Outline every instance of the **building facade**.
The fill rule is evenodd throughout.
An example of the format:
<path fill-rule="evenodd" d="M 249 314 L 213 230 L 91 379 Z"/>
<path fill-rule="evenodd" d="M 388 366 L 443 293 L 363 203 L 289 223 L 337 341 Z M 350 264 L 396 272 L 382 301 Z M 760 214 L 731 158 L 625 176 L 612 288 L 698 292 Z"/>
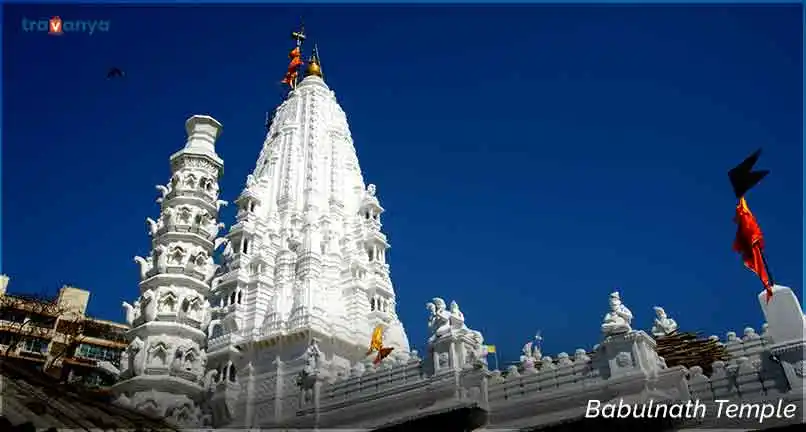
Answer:
<path fill-rule="evenodd" d="M 90 295 L 89 291 L 69 286 L 62 287 L 55 298 L 42 298 L 35 296 L 10 294 L 6 291 L 9 283 L 9 277 L 0 274 L 0 353 L 5 361 L 11 361 L 41 370 L 63 381 L 80 382 L 89 387 L 107 387 L 115 382 L 121 354 L 128 345 L 126 337 L 129 326 L 95 318 L 85 315 Z"/>
<path fill-rule="evenodd" d="M 390 247 L 381 223 L 382 208 L 376 186 L 364 180 L 345 116 L 314 57 L 304 78 L 276 110 L 255 167 L 235 203 L 238 210 L 233 226 L 220 238 L 218 180 L 224 164 L 214 150 L 222 125 L 208 116 L 194 116 L 187 121 L 188 140 L 185 148 L 171 158 L 172 176 L 168 185 L 160 185 L 162 212 L 157 221 L 149 219 L 153 249 L 151 256 L 135 259 L 141 267 L 140 295 L 132 305 L 124 304 L 132 328 L 122 367 L 122 381 L 114 387 L 119 403 L 160 416 L 187 427 L 397 429 L 411 424 L 454 425 L 453 429 L 498 428 L 545 428 L 584 417 L 588 400 L 647 402 L 726 399 L 751 402 L 777 399 L 796 404 L 802 420 L 804 316 L 799 302 L 790 289 L 778 286 L 772 302 L 762 305 L 769 324 L 764 335 L 747 328 L 743 337 L 728 335 L 729 360 L 716 362 L 709 378 L 700 367 L 668 367 L 657 353 L 654 336 L 633 328 L 632 314 L 616 292 L 603 302 L 602 342 L 595 347 L 549 357 L 529 347 L 520 364 L 503 373 L 487 368 L 483 335 L 469 327 L 457 303 L 434 298 L 429 304 L 427 353 L 412 352 L 402 323 L 396 315 L 396 298 L 385 251 Z M 367 350 L 374 327 L 384 328 L 384 344 L 393 352 L 381 361 Z M 663 332 L 675 332 L 676 324 L 664 314 L 657 322 Z"/>

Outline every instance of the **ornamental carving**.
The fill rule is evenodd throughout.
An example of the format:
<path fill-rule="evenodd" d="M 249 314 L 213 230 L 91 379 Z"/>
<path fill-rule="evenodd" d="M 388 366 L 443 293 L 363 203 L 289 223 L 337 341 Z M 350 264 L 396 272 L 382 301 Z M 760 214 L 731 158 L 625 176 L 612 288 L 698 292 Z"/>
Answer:
<path fill-rule="evenodd" d="M 619 353 L 616 357 L 616 364 L 620 367 L 627 367 L 632 366 L 633 363 L 632 358 L 630 354 L 625 352 L 621 352 L 623 353 Z"/>
<path fill-rule="evenodd" d="M 793 365 L 793 367 L 794 371 L 797 376 L 803 378 L 806 373 L 806 361 L 802 360 L 801 360 L 797 362 Z"/>

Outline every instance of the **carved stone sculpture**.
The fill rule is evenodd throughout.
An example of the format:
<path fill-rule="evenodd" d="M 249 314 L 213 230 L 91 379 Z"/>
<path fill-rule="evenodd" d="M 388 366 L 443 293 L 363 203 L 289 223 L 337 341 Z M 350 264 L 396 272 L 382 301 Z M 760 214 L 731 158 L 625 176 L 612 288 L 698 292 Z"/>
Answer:
<path fill-rule="evenodd" d="M 134 260 L 140 267 L 140 276 L 142 281 L 147 278 L 148 273 L 152 270 L 153 266 L 153 258 L 150 256 L 146 258 L 143 258 L 139 256 L 134 256 Z"/>
<path fill-rule="evenodd" d="M 603 333 L 606 337 L 626 333 L 632 331 L 631 324 L 633 316 L 630 310 L 621 302 L 620 295 L 618 292 L 612 292 L 609 299 L 610 311 L 605 315 L 601 328 Z"/>
<path fill-rule="evenodd" d="M 187 253 L 183 247 L 176 245 L 170 251 L 168 258 L 168 263 L 172 265 L 182 265 L 187 255 Z"/>
<path fill-rule="evenodd" d="M 150 217 L 145 219 L 149 229 L 148 235 L 152 237 L 156 235 L 160 227 L 158 223 L 151 218 Z"/>
<path fill-rule="evenodd" d="M 172 289 L 165 289 L 161 294 L 159 300 L 158 309 L 158 313 L 171 313 L 176 311 L 177 297 Z"/>
<path fill-rule="evenodd" d="M 675 320 L 667 316 L 666 312 L 662 307 L 656 306 L 654 309 L 656 316 L 651 331 L 654 337 L 664 336 L 675 332 L 679 328 Z"/>
<path fill-rule="evenodd" d="M 184 180 L 184 184 L 188 189 L 192 189 L 196 187 L 197 182 L 196 175 L 192 173 L 188 173 L 185 178 Z"/>
<path fill-rule="evenodd" d="M 156 265 L 158 273 L 163 273 L 167 271 L 168 255 L 168 251 L 165 245 L 160 244 L 154 248 L 154 252 L 156 256 Z"/>
<path fill-rule="evenodd" d="M 317 339 L 313 338 L 310 343 L 306 351 L 306 361 L 305 372 L 308 374 L 312 374 L 318 371 L 319 365 L 319 360 L 322 354 L 319 348 Z"/>
<path fill-rule="evenodd" d="M 234 249 L 231 241 L 227 240 L 224 249 L 222 253 L 222 258 L 223 258 L 225 262 L 229 262 L 233 259 L 234 255 Z"/>
<path fill-rule="evenodd" d="M 534 342 L 530 341 L 523 346 L 522 350 L 522 354 L 520 357 L 521 366 L 525 369 L 533 369 L 536 362 L 541 358 L 538 356 L 536 357 L 533 352 Z"/>
<path fill-rule="evenodd" d="M 179 372 L 183 370 L 183 361 L 184 355 L 183 351 L 181 347 L 177 347 L 177 348 L 174 354 L 174 357 L 170 365 L 170 370 L 175 373 L 175 372 Z"/>
<path fill-rule="evenodd" d="M 216 207 L 217 211 L 220 211 L 222 207 L 226 207 L 228 204 L 228 202 L 224 200 L 217 200 L 216 203 Z"/>
<path fill-rule="evenodd" d="M 218 371 L 214 369 L 208 371 L 205 375 L 203 379 L 203 383 L 205 390 L 209 391 L 213 391 L 216 380 L 218 376 Z"/>
<path fill-rule="evenodd" d="M 432 301 L 426 304 L 427 309 L 430 313 L 429 320 L 429 328 L 432 340 L 445 334 L 450 331 L 450 314 L 445 309 L 445 302 L 440 298 L 434 298 Z"/>
<path fill-rule="evenodd" d="M 127 302 L 123 301 L 122 305 L 125 311 L 125 317 L 126 323 L 130 326 L 132 326 L 135 318 L 135 311 L 133 306 Z"/>
<path fill-rule="evenodd" d="M 131 363 L 131 369 L 134 375 L 143 375 L 145 368 L 145 343 L 139 337 L 135 337 L 128 347 L 128 356 Z"/>
<path fill-rule="evenodd" d="M 467 328 L 464 321 L 464 316 L 459 307 L 457 301 L 452 301 L 450 305 L 450 314 L 451 324 L 452 328 L 457 329 Z"/>
<path fill-rule="evenodd" d="M 140 300 L 138 298 L 133 304 L 133 321 L 136 322 L 140 317 L 142 313 L 142 309 Z"/>
<path fill-rule="evenodd" d="M 204 281 L 209 284 L 212 280 L 216 273 L 219 267 L 218 265 L 214 263 L 214 260 L 212 256 L 206 256 L 203 265 L 201 265 L 201 270 L 204 275 Z"/>
<path fill-rule="evenodd" d="M 171 207 L 167 207 L 163 209 L 163 212 L 161 217 L 163 226 L 172 226 L 174 223 L 175 210 Z"/>
<path fill-rule="evenodd" d="M 154 290 L 150 289 L 143 293 L 141 305 L 142 313 L 146 322 L 152 321 L 156 318 L 157 308 L 156 300 Z"/>
<path fill-rule="evenodd" d="M 129 352 L 128 348 L 122 350 L 120 357 L 120 367 L 119 372 L 120 370 L 119 376 L 124 376 L 131 370 L 131 366 L 129 356 Z"/>
<path fill-rule="evenodd" d="M 368 184 L 366 192 L 368 197 L 375 197 L 377 192 L 377 188 L 375 184 Z"/>
<path fill-rule="evenodd" d="M 206 332 L 207 332 L 210 325 L 212 319 L 212 315 L 209 300 L 205 299 L 202 305 L 201 316 L 201 325 L 200 330 Z M 206 356 L 205 359 L 206 362 Z"/>
<path fill-rule="evenodd" d="M 156 185 L 155 188 L 160 192 L 161 196 L 157 199 L 157 203 L 162 203 L 167 196 L 167 195 L 171 193 L 173 187 L 172 183 L 170 183 L 166 186 L 160 185 Z"/>

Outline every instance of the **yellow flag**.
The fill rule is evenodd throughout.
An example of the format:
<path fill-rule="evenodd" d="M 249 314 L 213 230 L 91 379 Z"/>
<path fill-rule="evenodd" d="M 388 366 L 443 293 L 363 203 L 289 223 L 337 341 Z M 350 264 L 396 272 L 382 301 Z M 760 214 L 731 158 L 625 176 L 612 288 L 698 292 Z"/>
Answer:
<path fill-rule="evenodd" d="M 486 352 L 492 354 L 492 353 L 496 353 L 496 346 L 494 345 L 486 345 Z"/>
<path fill-rule="evenodd" d="M 374 328 L 372 335 L 369 348 L 367 355 L 373 352 L 380 351 L 383 347 L 383 326 L 379 324 Z"/>

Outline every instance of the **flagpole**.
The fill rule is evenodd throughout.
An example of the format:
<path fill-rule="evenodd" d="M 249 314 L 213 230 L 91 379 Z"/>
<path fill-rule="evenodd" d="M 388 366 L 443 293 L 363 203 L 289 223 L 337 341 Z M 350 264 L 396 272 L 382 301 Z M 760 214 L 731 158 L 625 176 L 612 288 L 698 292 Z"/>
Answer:
<path fill-rule="evenodd" d="M 496 349 L 494 353 L 495 365 L 495 370 L 499 370 L 499 361 L 497 353 L 497 346 Z"/>
<path fill-rule="evenodd" d="M 759 249 L 760 255 L 768 277 L 770 287 L 765 286 L 765 290 L 775 285 L 774 279 L 769 267 L 768 262 L 766 258 L 766 256 L 763 250 Z"/>

